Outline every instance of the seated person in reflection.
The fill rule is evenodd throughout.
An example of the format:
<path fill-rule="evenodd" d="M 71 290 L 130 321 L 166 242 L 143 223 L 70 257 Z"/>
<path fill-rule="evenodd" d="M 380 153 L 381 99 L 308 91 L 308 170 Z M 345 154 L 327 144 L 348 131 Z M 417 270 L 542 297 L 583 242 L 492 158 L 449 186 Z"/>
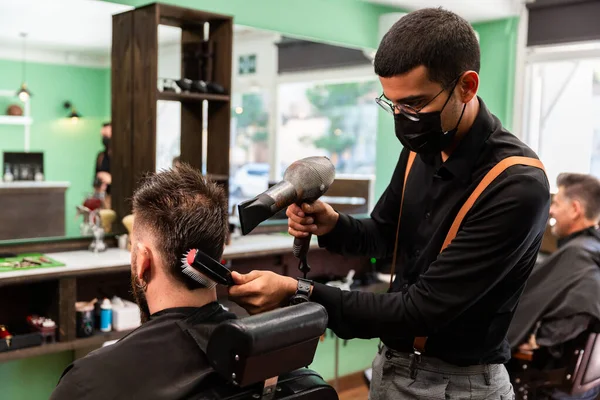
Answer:
<path fill-rule="evenodd" d="M 508 335 L 511 348 L 529 352 L 544 346 L 557 359 L 562 358 L 561 345 L 575 338 L 584 332 L 592 321 L 600 320 L 600 233 L 597 228 L 600 217 L 600 183 L 594 176 L 579 174 L 560 174 L 557 180 L 558 190 L 553 199 L 549 215 L 556 220 L 551 232 L 559 238 L 559 248 L 545 260 L 534 267 L 515 313 Z M 600 392 L 600 388 L 595 388 L 582 397 L 573 397 L 579 399 L 594 399 Z M 566 394 L 554 391 L 548 395 L 553 399 L 570 399 Z"/>
<path fill-rule="evenodd" d="M 205 355 L 185 328 L 200 325 L 208 340 L 211 331 L 219 322 L 236 317 L 217 303 L 216 289 L 205 289 L 181 272 L 181 257 L 190 249 L 199 249 L 217 260 L 221 257 L 228 228 L 226 202 L 223 190 L 202 176 L 200 172 L 183 163 L 177 168 L 148 176 L 133 196 L 133 224 L 131 262 L 131 288 L 141 310 L 142 325 L 115 344 L 99 349 L 76 361 L 66 369 L 50 399 L 184 399 L 205 389 L 222 384 L 210 366 Z"/>

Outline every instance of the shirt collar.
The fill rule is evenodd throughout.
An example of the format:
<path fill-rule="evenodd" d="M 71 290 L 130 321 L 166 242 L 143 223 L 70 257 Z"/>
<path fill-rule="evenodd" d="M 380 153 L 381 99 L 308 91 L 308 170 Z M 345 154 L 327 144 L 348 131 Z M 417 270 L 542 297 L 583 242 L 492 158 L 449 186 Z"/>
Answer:
<path fill-rule="evenodd" d="M 496 129 L 494 118 L 486 106 L 482 99 L 478 97 L 479 103 L 479 111 L 471 128 L 460 141 L 458 145 L 447 160 L 440 167 L 438 174 L 442 176 L 448 173 L 466 183 L 470 181 L 473 168 L 480 155 L 482 148 L 492 132 Z"/>
<path fill-rule="evenodd" d="M 557 244 L 558 248 L 562 247 L 572 240 L 577 237 L 586 235 L 587 236 L 593 236 L 598 237 L 599 235 L 598 228 L 594 226 L 593 227 L 589 227 L 579 231 L 575 232 L 570 235 L 563 238 L 561 238 L 557 240 Z"/>

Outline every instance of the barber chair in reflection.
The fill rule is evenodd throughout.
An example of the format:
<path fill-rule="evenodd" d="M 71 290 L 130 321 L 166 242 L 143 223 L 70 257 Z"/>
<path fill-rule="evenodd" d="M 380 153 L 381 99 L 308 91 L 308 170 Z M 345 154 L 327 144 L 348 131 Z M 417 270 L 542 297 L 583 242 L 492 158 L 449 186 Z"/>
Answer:
<path fill-rule="evenodd" d="M 197 331 L 188 331 L 205 351 L 213 368 L 227 383 L 198 394 L 194 399 L 213 400 L 260 400 L 338 400 L 337 392 L 316 373 L 306 368 L 312 362 L 320 336 L 325 332 L 328 317 L 324 307 L 315 303 L 303 303 L 237 320 L 226 321 L 217 326 L 211 335 L 208 343 L 202 343 L 202 335 Z"/>
<path fill-rule="evenodd" d="M 588 391 L 600 385 L 600 323 L 596 322 L 585 332 L 578 337 L 562 345 L 562 357 L 556 358 L 550 354 L 548 350 L 544 348 L 538 349 L 531 353 L 517 352 L 507 366 L 516 395 L 516 399 L 529 400 L 536 399 L 540 393 L 554 389 L 573 395 L 578 395 Z"/>

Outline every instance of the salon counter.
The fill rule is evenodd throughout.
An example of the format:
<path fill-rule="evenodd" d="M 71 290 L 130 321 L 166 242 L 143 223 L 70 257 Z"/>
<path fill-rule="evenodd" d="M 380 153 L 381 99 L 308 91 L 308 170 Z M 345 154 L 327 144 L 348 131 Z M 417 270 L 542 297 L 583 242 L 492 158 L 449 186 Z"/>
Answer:
<path fill-rule="evenodd" d="M 130 251 L 114 248 L 110 248 L 103 252 L 97 253 L 85 250 L 51 253 L 46 253 L 47 256 L 64 264 L 66 266 L 30 269 L 19 271 L 0 273 L 0 287 L 10 284 L 21 283 L 75 276 L 82 276 L 101 273 L 108 273 L 124 271 L 128 271 L 130 267 Z M 226 261 L 231 261 L 233 267 L 237 264 L 247 265 L 247 259 L 263 259 L 275 256 L 281 256 L 292 255 L 293 238 L 287 234 L 277 234 L 251 235 L 234 239 L 230 245 L 226 246 L 223 257 Z M 319 254 L 317 240 L 313 237 L 311 244 L 312 251 L 309 255 L 309 262 L 316 249 Z M 263 269 L 268 268 L 268 263 L 262 264 L 258 263 L 257 267 Z"/>
<path fill-rule="evenodd" d="M 105 340 L 119 339 L 127 332 L 112 332 L 82 339 L 76 337 L 75 302 L 115 296 L 131 300 L 130 277 L 130 251 L 110 247 L 106 252 L 96 253 L 85 250 L 58 252 L 45 252 L 46 255 L 65 264 L 65 266 L 33 269 L 0 273 L 0 304 L 11 305 L 6 307 L 0 307 L 0 324 L 16 326 L 32 313 L 50 317 L 58 323 L 57 343 L 0 353 L 0 362 L 46 354 L 101 344 Z M 256 234 L 235 239 L 225 249 L 223 258 L 231 269 L 244 274 L 252 270 L 270 270 L 283 275 L 299 277 L 298 261 L 292 254 L 293 238 L 287 234 Z M 330 280 L 346 276 L 349 270 L 354 269 L 358 275 L 369 266 L 368 258 L 347 258 L 318 248 L 317 239 L 313 238 L 308 258 L 311 269 L 308 278 Z M 225 287 L 217 286 L 219 299 L 226 302 L 227 294 Z"/>

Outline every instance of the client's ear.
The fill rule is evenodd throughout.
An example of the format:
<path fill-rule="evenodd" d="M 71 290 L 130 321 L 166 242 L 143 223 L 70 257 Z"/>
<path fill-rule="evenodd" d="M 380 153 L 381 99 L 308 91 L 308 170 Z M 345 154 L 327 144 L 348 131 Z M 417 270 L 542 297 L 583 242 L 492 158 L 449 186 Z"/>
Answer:
<path fill-rule="evenodd" d="M 141 282 L 145 282 L 147 283 L 151 274 L 152 258 L 152 254 L 149 248 L 141 243 L 137 243 L 138 250 L 136 272 L 137 277 Z"/>

